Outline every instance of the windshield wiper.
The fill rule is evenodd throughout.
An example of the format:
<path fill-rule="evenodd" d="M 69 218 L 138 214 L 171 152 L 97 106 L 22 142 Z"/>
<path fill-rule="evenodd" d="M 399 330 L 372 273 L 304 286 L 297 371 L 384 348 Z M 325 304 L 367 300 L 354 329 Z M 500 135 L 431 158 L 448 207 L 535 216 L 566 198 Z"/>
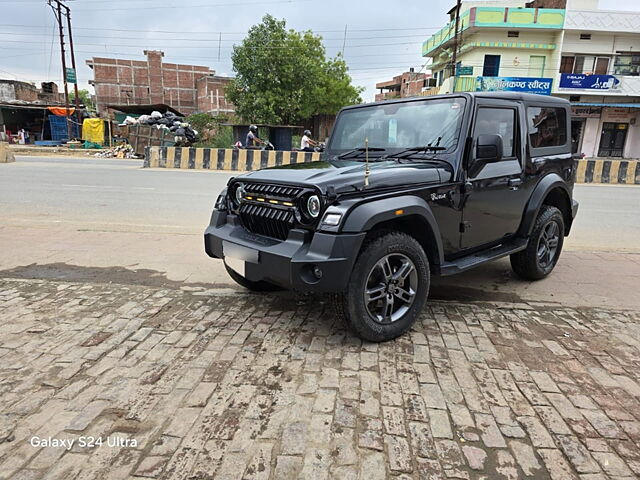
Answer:
<path fill-rule="evenodd" d="M 358 153 L 362 153 L 367 151 L 372 152 L 378 152 L 387 150 L 385 148 L 377 147 L 368 147 L 370 148 L 363 147 L 359 147 L 361 148 L 356 148 L 335 156 L 334 158 L 337 159 L 342 159 L 347 158 L 352 155 Z"/>
<path fill-rule="evenodd" d="M 408 148 L 395 153 L 386 155 L 382 158 L 386 158 L 390 157 L 392 158 L 399 159 L 407 158 L 416 153 L 431 151 L 436 152 L 443 151 L 447 149 L 446 147 L 438 146 L 443 136 L 439 136 L 435 141 L 423 146 L 417 146 Z"/>

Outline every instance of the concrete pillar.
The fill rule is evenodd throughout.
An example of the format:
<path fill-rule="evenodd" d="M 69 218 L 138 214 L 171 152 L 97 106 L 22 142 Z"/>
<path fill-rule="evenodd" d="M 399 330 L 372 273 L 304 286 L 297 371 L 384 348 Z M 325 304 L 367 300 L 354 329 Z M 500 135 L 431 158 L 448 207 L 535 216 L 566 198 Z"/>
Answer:
<path fill-rule="evenodd" d="M 15 162 L 15 158 L 13 153 L 9 148 L 9 144 L 5 142 L 0 142 L 0 163 L 8 163 Z"/>

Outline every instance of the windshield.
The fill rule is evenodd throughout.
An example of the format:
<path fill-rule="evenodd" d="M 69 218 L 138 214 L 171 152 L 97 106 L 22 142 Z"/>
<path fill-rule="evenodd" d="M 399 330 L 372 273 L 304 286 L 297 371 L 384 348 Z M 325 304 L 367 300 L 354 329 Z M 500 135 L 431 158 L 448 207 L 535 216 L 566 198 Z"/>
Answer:
<path fill-rule="evenodd" d="M 457 145 L 465 103 L 465 98 L 447 98 L 420 101 L 385 104 L 348 110 L 341 113 L 331 137 L 329 147 L 330 152 L 338 154 L 364 146 L 366 138 L 370 148 L 383 148 L 387 153 L 413 147 L 435 144 L 440 137 L 439 145 L 449 151 L 454 150 Z"/>

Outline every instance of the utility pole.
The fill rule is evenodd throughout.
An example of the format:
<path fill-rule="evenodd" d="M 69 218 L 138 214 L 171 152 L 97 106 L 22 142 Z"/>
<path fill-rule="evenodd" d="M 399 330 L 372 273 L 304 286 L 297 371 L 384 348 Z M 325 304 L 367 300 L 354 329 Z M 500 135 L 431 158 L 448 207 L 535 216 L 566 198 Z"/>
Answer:
<path fill-rule="evenodd" d="M 70 140 L 72 134 L 71 125 L 69 121 L 69 103 L 68 88 L 66 74 L 66 60 L 64 40 L 64 35 L 62 19 L 62 7 L 59 0 L 48 0 L 48 4 L 53 8 L 52 1 L 55 1 L 57 5 L 57 12 L 54 8 L 54 13 L 56 13 L 56 18 L 58 23 L 60 40 L 61 56 L 63 76 L 65 107 L 65 114 L 67 126 L 67 133 Z"/>
<path fill-rule="evenodd" d="M 72 124 L 70 119 L 69 110 L 70 105 L 69 100 L 69 92 L 66 59 L 64 35 L 63 14 L 67 16 L 67 25 L 69 37 L 69 44 L 71 57 L 72 67 L 75 75 L 77 75 L 75 59 L 71 27 L 70 8 L 59 0 L 47 0 L 50 5 L 56 14 L 56 19 L 58 23 L 60 40 L 61 55 L 61 59 L 63 74 L 63 78 L 65 105 L 65 114 L 67 121 L 68 136 L 71 140 L 73 133 Z M 81 115 L 79 105 L 79 95 L 77 81 L 77 76 L 76 76 L 74 84 L 75 103 L 76 107 L 77 121 L 79 128 L 81 121 Z M 56 7 L 52 6 L 55 2 Z"/>
<path fill-rule="evenodd" d="M 456 10 L 455 15 L 455 23 L 454 44 L 452 58 L 452 69 L 453 81 L 452 92 L 455 92 L 456 88 L 457 72 L 457 55 L 459 43 L 459 24 L 461 4 L 461 0 L 457 0 Z"/>
<path fill-rule="evenodd" d="M 345 45 L 346 47 L 347 31 L 348 25 L 346 24 L 345 26 L 344 33 L 342 49 L 341 54 L 344 59 Z"/>
<path fill-rule="evenodd" d="M 78 128 L 78 132 L 80 132 L 81 126 L 81 115 L 80 108 L 79 91 L 78 86 L 76 65 L 72 34 L 70 8 L 66 6 L 67 12 L 67 20 L 68 26 L 69 44 L 71 57 L 72 67 L 76 76 L 74 84 L 74 89 L 75 103 L 76 113 Z M 66 72 L 65 75 L 66 78 Z"/>

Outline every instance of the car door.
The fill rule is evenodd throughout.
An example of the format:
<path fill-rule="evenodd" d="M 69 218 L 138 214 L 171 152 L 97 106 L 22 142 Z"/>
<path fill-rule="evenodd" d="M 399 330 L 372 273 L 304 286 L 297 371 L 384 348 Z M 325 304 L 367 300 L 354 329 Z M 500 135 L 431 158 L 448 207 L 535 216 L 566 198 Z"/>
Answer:
<path fill-rule="evenodd" d="M 475 146 L 479 135 L 501 135 L 503 143 L 503 155 L 501 161 L 486 164 L 473 178 L 467 177 L 465 186 L 466 196 L 463 206 L 460 245 L 463 250 L 500 243 L 503 239 L 515 233 L 519 226 L 527 198 L 526 191 L 520 188 L 523 181 L 523 144 L 520 107 L 512 102 L 489 99 L 481 99 L 476 107 L 473 131 L 474 147 L 470 153 L 469 166 L 475 159 Z"/>

